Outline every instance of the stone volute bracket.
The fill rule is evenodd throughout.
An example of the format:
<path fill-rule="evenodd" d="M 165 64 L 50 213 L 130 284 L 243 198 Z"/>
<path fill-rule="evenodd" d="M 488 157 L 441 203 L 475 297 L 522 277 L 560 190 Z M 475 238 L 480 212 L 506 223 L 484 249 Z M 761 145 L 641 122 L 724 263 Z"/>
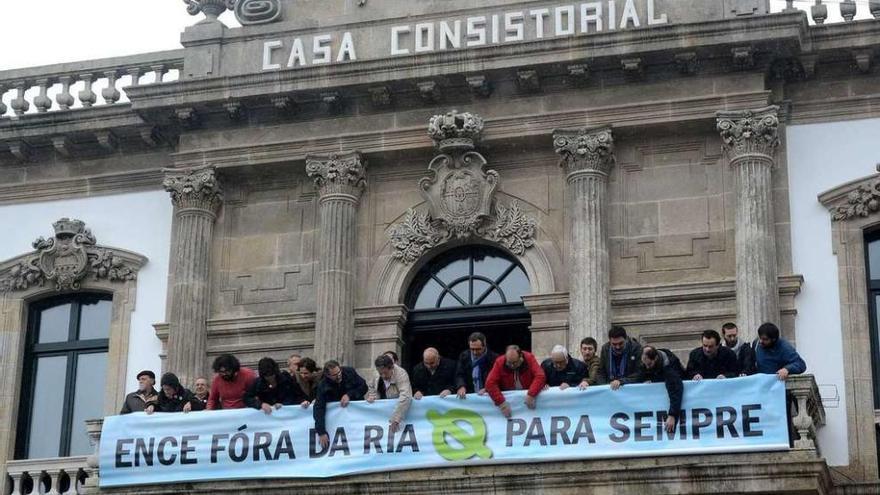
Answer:
<path fill-rule="evenodd" d="M 413 263 L 427 251 L 452 239 L 464 240 L 474 238 L 481 238 L 496 242 L 517 255 L 522 255 L 526 249 L 534 245 L 537 223 L 535 219 L 523 213 L 516 201 L 506 206 L 496 204 L 495 194 L 501 179 L 497 171 L 485 169 L 489 162 L 475 148 L 484 127 L 482 118 L 476 114 L 451 111 L 444 115 L 436 115 L 429 120 L 428 132 L 440 153 L 432 159 L 428 167 L 430 174 L 419 181 L 419 190 L 428 206 L 427 213 L 409 209 L 401 222 L 392 226 L 388 232 L 393 249 L 393 257 L 405 263 Z"/>
<path fill-rule="evenodd" d="M 35 287 L 50 285 L 58 291 L 79 290 L 83 280 L 89 278 L 114 282 L 123 282 L 135 280 L 139 269 L 148 261 L 144 257 L 124 250 L 98 245 L 95 237 L 82 220 L 62 218 L 53 223 L 55 234 L 47 239 L 40 237 L 31 244 L 36 251 L 6 262 L 0 266 L 0 292 L 23 291 Z"/>

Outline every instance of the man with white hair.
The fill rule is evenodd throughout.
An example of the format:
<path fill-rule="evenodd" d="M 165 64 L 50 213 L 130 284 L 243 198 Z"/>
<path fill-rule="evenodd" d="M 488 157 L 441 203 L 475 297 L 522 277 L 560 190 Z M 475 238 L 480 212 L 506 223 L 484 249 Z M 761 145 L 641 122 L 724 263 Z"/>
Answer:
<path fill-rule="evenodd" d="M 558 386 L 561 390 L 576 386 L 582 390 L 586 389 L 589 385 L 588 369 L 584 363 L 578 360 L 572 358 L 565 347 L 561 345 L 555 345 L 552 350 L 550 358 L 543 361 L 541 365 L 547 380 L 547 387 L 554 387 Z"/>
<path fill-rule="evenodd" d="M 414 399 L 419 400 L 425 396 L 439 396 L 444 398 L 452 393 L 455 389 L 455 380 L 456 364 L 453 360 L 442 357 L 436 348 L 430 347 L 423 351 L 423 361 L 414 367 L 411 379 Z"/>

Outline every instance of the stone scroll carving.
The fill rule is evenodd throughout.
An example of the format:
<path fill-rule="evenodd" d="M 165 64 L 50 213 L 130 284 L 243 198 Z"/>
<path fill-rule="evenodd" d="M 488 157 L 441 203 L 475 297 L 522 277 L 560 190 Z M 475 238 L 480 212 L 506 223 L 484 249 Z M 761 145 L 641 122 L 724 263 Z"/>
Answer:
<path fill-rule="evenodd" d="M 115 282 L 122 282 L 136 279 L 137 273 L 145 260 L 139 259 L 133 254 L 111 248 L 98 246 L 94 236 L 81 220 L 62 218 L 53 224 L 55 235 L 47 239 L 40 237 L 31 244 L 36 251 L 18 260 L 6 268 L 0 267 L 0 292 L 26 290 L 30 288 L 52 284 L 56 290 L 78 290 L 82 281 L 88 277 Z"/>
<path fill-rule="evenodd" d="M 191 15 L 204 14 L 208 20 L 215 20 L 227 10 L 232 10 L 241 25 L 251 25 L 271 23 L 281 20 L 281 9 L 280 0 L 183 0 L 187 7 L 187 12 Z"/>
<path fill-rule="evenodd" d="M 880 180 L 876 180 L 867 184 L 863 184 L 855 190 L 850 192 L 847 197 L 847 203 L 841 206 L 837 206 L 831 210 L 833 221 L 842 221 L 857 217 L 866 217 L 880 210 Z"/>
<path fill-rule="evenodd" d="M 410 209 L 401 222 L 391 227 L 389 231 L 394 257 L 406 263 L 412 263 L 430 249 L 452 239 L 480 237 L 497 242 L 519 256 L 529 247 L 533 246 L 537 222 L 524 214 L 517 203 L 506 206 L 496 205 L 495 196 L 501 176 L 494 170 L 484 170 L 489 163 L 475 148 L 484 127 L 482 118 L 475 114 L 452 111 L 444 115 L 436 115 L 429 120 L 428 132 L 440 153 L 429 164 L 430 174 L 419 181 L 419 189 L 428 206 L 428 212 L 422 214 Z"/>

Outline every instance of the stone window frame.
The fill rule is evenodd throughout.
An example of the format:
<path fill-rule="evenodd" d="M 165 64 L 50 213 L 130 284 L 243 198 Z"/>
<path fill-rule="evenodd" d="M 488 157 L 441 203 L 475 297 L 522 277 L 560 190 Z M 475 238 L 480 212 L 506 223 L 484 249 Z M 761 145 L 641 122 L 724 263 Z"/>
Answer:
<path fill-rule="evenodd" d="M 876 443 L 876 423 L 873 399 L 873 379 L 871 363 L 870 330 L 865 233 L 880 227 L 880 205 L 876 191 L 880 183 L 880 172 L 848 182 L 819 195 L 818 200 L 830 212 L 832 252 L 837 258 L 841 331 L 843 353 L 845 398 L 847 410 L 847 417 L 849 464 L 844 473 L 853 479 L 863 480 L 878 479 L 878 455 Z"/>
<path fill-rule="evenodd" d="M 29 312 L 31 305 L 48 297 L 61 294 L 98 293 L 106 294 L 112 297 L 112 304 L 103 410 L 104 415 L 116 414 L 126 394 L 128 357 L 132 314 L 135 309 L 137 290 L 137 278 L 133 277 L 123 280 L 110 280 L 89 274 L 79 281 L 76 288 L 58 289 L 49 281 L 20 290 L 0 291 L 0 372 L 4 378 L 0 382 L 0 396 L 9 407 L 0 407 L 0 465 L 13 458 L 18 419 L 25 348 L 27 337 Z M 135 275 L 147 262 L 147 258 L 139 254 L 121 249 L 97 245 L 95 249 L 100 249 L 121 260 Z M 32 251 L 16 257 L 0 262 L 0 279 L 5 278 L 14 267 L 38 255 L 40 251 Z"/>

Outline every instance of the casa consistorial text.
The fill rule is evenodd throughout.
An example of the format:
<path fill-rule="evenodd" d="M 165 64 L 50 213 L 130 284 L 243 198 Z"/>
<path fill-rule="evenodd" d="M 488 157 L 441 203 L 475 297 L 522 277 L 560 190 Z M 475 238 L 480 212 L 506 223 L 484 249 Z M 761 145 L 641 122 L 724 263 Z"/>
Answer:
<path fill-rule="evenodd" d="M 441 51 L 477 48 L 482 46 L 524 42 L 662 25 L 669 22 L 667 14 L 657 7 L 654 0 L 605 0 L 599 1 L 523 7 L 516 9 L 475 12 L 466 15 L 409 22 L 399 22 L 371 31 L 340 30 L 265 40 L 262 49 L 262 71 L 268 71 L 347 62 L 363 59 L 407 56 Z"/>

